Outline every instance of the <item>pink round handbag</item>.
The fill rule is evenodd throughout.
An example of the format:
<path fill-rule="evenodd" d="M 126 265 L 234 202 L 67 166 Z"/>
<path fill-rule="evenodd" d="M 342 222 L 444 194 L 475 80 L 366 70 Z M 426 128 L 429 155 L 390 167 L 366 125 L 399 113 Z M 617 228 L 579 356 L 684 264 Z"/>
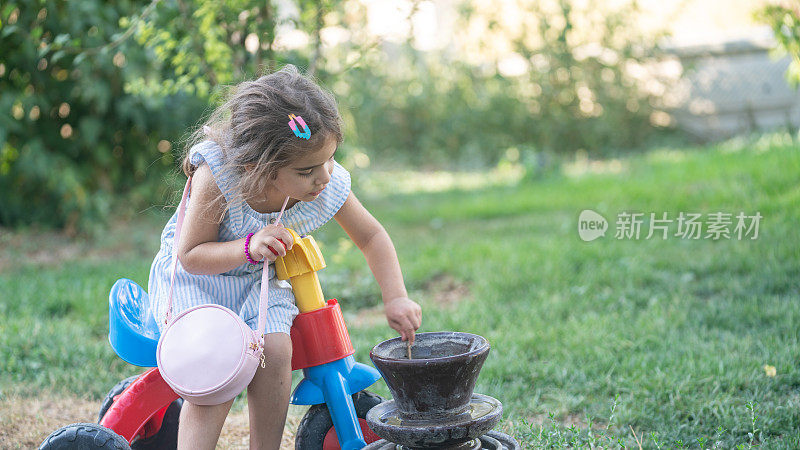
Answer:
<path fill-rule="evenodd" d="M 182 312 L 171 320 L 174 282 L 177 263 L 176 249 L 178 245 L 191 181 L 190 177 L 186 184 L 181 202 L 179 206 L 173 245 L 173 271 L 171 277 L 169 304 L 163 329 L 157 347 L 157 365 L 163 379 L 175 392 L 187 401 L 199 405 L 217 405 L 235 398 L 252 380 L 260 361 L 263 368 L 263 333 L 265 326 L 265 312 L 268 295 L 268 271 L 266 265 L 263 269 L 259 306 L 257 331 L 253 331 L 235 312 L 223 306 L 215 304 L 198 305 Z M 286 205 L 285 201 L 276 223 L 280 223 L 280 218 Z"/>

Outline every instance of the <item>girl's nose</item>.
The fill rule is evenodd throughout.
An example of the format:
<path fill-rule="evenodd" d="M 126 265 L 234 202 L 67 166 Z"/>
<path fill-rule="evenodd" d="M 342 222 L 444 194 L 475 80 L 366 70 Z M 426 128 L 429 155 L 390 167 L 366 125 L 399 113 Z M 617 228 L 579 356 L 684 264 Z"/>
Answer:
<path fill-rule="evenodd" d="M 319 172 L 321 172 L 319 176 L 317 177 L 316 182 L 319 185 L 324 185 L 328 183 L 331 179 L 331 171 L 327 170 L 327 166 L 325 170 Z"/>

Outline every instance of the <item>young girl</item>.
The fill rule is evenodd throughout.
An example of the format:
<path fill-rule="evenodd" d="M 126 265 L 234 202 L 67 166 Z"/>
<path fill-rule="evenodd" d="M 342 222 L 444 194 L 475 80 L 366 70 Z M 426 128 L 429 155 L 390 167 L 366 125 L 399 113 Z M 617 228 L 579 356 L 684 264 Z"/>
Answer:
<path fill-rule="evenodd" d="M 274 259 L 287 253 L 280 240 L 291 250 L 293 239 L 284 226 L 304 236 L 334 218 L 362 251 L 380 287 L 389 325 L 411 342 L 421 323 L 421 308 L 408 298 L 395 250 L 387 232 L 350 191 L 350 174 L 335 161 L 335 153 L 342 140 L 341 120 L 333 97 L 289 65 L 277 72 L 237 86 L 227 103 L 214 112 L 202 130 L 196 132 L 183 162 L 183 171 L 193 178 L 179 243 L 174 241 L 176 214 L 169 220 L 161 236 L 161 247 L 151 267 L 148 288 L 158 323 L 163 325 L 169 292 L 172 254 L 176 250 L 179 263 L 175 277 L 174 314 L 202 303 L 219 303 L 237 312 L 254 329 L 256 324 L 262 270 L 269 270 L 269 298 L 264 352 L 267 368 L 259 367 L 247 390 L 250 425 L 250 449 L 279 449 L 287 411 L 291 384 L 291 352 L 290 327 L 298 312 L 289 283 L 275 279 Z M 185 401 L 180 416 L 178 447 L 186 449 L 213 449 L 233 400 L 217 406 L 198 406 Z M 274 223 L 287 195 L 289 200 L 279 225 Z"/>

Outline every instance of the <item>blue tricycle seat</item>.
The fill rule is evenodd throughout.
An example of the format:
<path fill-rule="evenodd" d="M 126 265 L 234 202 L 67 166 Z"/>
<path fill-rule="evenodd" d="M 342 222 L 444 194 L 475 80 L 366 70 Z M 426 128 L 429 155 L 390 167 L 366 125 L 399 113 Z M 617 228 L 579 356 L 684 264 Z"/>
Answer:
<path fill-rule="evenodd" d="M 111 346 L 120 358 L 131 364 L 142 367 L 157 367 L 156 352 L 160 331 L 151 310 L 148 294 L 143 288 L 133 281 L 125 278 L 116 281 L 112 287 L 109 296 L 109 339 Z"/>

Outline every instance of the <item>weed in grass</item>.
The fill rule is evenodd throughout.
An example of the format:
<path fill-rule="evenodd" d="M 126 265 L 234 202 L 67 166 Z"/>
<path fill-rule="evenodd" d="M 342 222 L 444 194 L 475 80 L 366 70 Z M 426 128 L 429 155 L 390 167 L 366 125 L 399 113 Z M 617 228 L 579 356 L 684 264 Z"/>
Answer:
<path fill-rule="evenodd" d="M 748 433 L 749 443 L 749 447 L 751 447 L 762 441 L 762 436 L 760 430 L 757 428 L 756 423 L 758 418 L 757 407 L 754 402 L 750 401 L 751 402 L 747 402 L 746 407 L 750 412 L 750 417 L 751 429 Z"/>

